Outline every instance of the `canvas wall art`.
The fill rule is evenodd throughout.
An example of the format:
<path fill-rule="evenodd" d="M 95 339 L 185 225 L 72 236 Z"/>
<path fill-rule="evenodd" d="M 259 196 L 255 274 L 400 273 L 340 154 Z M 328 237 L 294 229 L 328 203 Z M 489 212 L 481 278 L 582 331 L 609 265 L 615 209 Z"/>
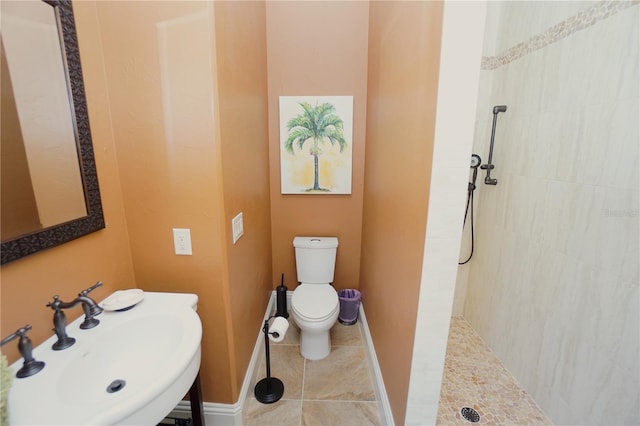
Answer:
<path fill-rule="evenodd" d="M 353 102 L 353 96 L 281 96 L 279 100 L 280 114 L 281 189 L 281 194 L 351 194 L 352 166 Z"/>

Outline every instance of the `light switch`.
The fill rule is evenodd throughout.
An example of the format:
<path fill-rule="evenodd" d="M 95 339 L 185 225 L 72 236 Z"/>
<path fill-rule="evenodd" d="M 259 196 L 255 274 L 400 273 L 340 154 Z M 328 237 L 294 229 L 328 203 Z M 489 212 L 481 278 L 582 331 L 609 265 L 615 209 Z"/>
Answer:
<path fill-rule="evenodd" d="M 233 244 L 235 244 L 239 238 L 243 235 L 244 231 L 243 222 L 243 213 L 241 212 L 232 219 L 232 226 Z"/>
<path fill-rule="evenodd" d="M 173 228 L 174 247 L 176 255 L 192 255 L 192 250 L 190 233 L 190 229 L 186 228 Z"/>

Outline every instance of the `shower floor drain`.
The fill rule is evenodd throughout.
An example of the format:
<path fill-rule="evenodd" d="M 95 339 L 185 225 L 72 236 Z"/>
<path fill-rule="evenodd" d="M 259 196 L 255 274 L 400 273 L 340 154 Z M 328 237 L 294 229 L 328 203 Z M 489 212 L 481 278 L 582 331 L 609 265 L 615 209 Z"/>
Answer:
<path fill-rule="evenodd" d="M 461 414 L 463 418 L 470 422 L 474 423 L 478 423 L 480 420 L 480 416 L 477 411 L 472 408 L 468 407 L 463 407 L 461 410 Z"/>

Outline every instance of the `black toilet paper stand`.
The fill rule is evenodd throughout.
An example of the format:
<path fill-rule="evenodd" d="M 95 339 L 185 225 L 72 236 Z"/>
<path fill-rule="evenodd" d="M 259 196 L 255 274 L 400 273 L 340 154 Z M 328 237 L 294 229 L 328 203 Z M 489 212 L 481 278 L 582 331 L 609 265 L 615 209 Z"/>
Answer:
<path fill-rule="evenodd" d="M 265 348 L 266 370 L 266 378 L 261 379 L 256 385 L 254 389 L 254 394 L 257 401 L 266 404 L 277 402 L 283 396 L 284 390 L 284 383 L 279 379 L 271 376 L 270 365 L 269 334 L 273 334 L 275 338 L 279 337 L 279 333 L 275 332 L 269 332 L 269 320 L 276 316 L 272 316 L 265 320 L 262 330 L 265 337 Z"/>

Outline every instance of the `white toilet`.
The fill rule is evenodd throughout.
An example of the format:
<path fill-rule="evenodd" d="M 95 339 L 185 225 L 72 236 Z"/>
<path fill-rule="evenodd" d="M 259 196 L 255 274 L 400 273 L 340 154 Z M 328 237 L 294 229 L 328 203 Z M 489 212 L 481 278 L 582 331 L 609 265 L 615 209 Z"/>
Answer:
<path fill-rule="evenodd" d="M 297 279 L 300 284 L 293 292 L 290 309 L 293 318 L 301 331 L 300 351 L 303 357 L 310 360 L 318 360 L 324 358 L 330 353 L 331 347 L 329 331 L 337 320 L 340 307 L 337 292 L 331 284 L 334 278 L 335 262 L 338 243 L 338 239 L 334 237 L 295 237 L 293 243 L 295 250 L 297 275 Z"/>

